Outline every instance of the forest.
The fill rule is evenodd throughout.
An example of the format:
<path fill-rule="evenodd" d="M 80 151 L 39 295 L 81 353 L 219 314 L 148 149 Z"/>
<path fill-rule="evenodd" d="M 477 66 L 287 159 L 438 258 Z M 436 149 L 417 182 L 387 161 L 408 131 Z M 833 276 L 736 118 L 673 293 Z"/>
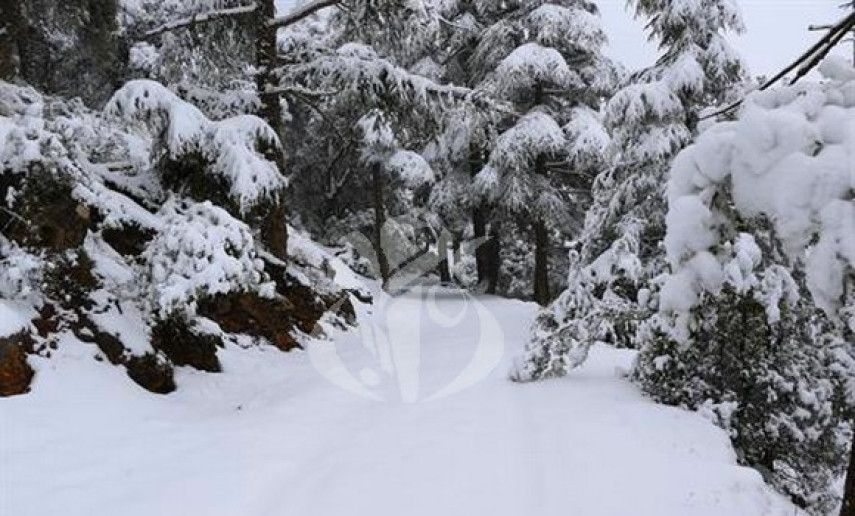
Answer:
<path fill-rule="evenodd" d="M 95 515 L 424 515 L 855 516 L 855 55 L 855 0 L 840 4 L 836 20 L 798 36 L 803 52 L 776 75 L 755 75 L 733 41 L 748 30 L 738 0 L 626 0 L 627 14 L 640 22 L 657 58 L 640 69 L 615 58 L 599 0 L 0 0 L 0 514 L 12 516 Z"/>

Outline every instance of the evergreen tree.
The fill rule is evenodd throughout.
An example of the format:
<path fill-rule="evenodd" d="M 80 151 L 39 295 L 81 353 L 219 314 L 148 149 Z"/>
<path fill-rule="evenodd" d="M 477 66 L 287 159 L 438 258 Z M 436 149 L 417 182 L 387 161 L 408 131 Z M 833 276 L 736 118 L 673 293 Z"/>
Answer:
<path fill-rule="evenodd" d="M 690 2 L 679 0 L 637 0 L 635 6 L 637 15 L 649 19 L 650 38 L 659 41 L 661 55 L 655 65 L 632 76 L 628 84 L 611 98 L 606 109 L 606 123 L 613 136 L 612 151 L 613 167 L 596 178 L 593 189 L 594 201 L 585 218 L 585 226 L 572 254 L 568 287 L 554 304 L 538 316 L 522 365 L 515 374 L 519 379 L 530 380 L 564 375 L 583 361 L 593 342 L 604 341 L 619 345 L 631 345 L 639 322 L 649 317 L 655 308 L 656 279 L 664 269 L 665 261 L 659 245 L 664 233 L 665 198 L 664 190 L 669 164 L 677 152 L 687 144 L 696 128 L 699 112 L 705 107 L 719 104 L 743 78 L 742 62 L 725 40 L 725 31 L 742 29 L 738 11 L 730 1 Z"/>
<path fill-rule="evenodd" d="M 831 59 L 819 67 L 827 80 L 750 94 L 738 120 L 714 124 L 674 160 L 668 184 L 667 231 L 663 241 L 670 271 L 664 276 L 659 298 L 659 313 L 642 325 L 638 335 L 641 348 L 634 375 L 645 391 L 660 401 L 703 410 L 728 431 L 742 462 L 758 468 L 767 480 L 813 514 L 828 514 L 837 503 L 836 480 L 844 472 L 847 442 L 851 439 L 853 360 L 853 296 L 855 253 L 855 206 L 851 194 L 851 169 L 840 165 L 855 136 L 851 124 L 836 121 L 851 120 L 855 102 L 841 93 L 855 85 L 855 70 L 843 60 Z"/>
<path fill-rule="evenodd" d="M 430 219 L 430 213 L 420 216 L 429 192 L 409 182 L 392 181 L 390 192 L 379 203 L 377 194 L 388 191 L 373 180 L 389 178 L 378 160 L 365 160 L 365 116 L 380 121 L 374 114 L 382 113 L 382 126 L 390 129 L 389 140 L 395 148 L 416 150 L 428 156 L 432 154 L 428 144 L 435 141 L 443 118 L 450 110 L 489 110 L 492 103 L 469 88 L 443 84 L 443 75 L 431 73 L 427 51 L 437 29 L 435 14 L 423 4 L 411 2 L 353 2 L 327 21 L 326 38 L 319 38 L 310 30 L 291 31 L 288 35 L 288 51 L 295 59 L 281 68 L 283 90 L 294 99 L 292 124 L 297 125 L 303 138 L 290 142 L 295 196 L 304 225 L 332 243 L 356 230 L 374 233 L 374 250 L 380 264 L 380 276 L 388 276 L 378 231 L 390 219 L 407 214 L 413 235 L 417 225 L 437 226 Z M 388 34 L 407 34 L 408 45 L 397 45 Z"/>
<path fill-rule="evenodd" d="M 614 73 L 612 64 L 601 54 L 606 39 L 600 27 L 595 4 L 584 1 L 557 2 L 516 2 L 500 8 L 498 20 L 485 30 L 472 57 L 472 65 L 484 76 L 485 86 L 514 105 L 520 116 L 504 123 L 508 126 L 494 142 L 487 165 L 476 176 L 476 192 L 493 207 L 492 223 L 497 225 L 498 219 L 518 220 L 533 232 L 534 253 L 533 290 L 535 300 L 544 305 L 551 299 L 548 271 L 550 250 L 560 228 L 572 227 L 573 220 L 567 207 L 586 204 L 589 178 L 575 162 L 581 153 L 588 152 L 593 142 L 584 140 L 584 135 L 603 131 L 595 113 L 602 98 L 608 94 Z"/>
<path fill-rule="evenodd" d="M 282 94 L 277 78 L 280 70 L 278 30 L 299 22 L 321 9 L 339 4 L 340 0 L 316 0 L 285 15 L 277 16 L 275 0 L 260 0 L 251 4 L 224 2 L 204 2 L 205 8 L 200 12 L 192 12 L 185 16 L 169 20 L 155 27 L 139 30 L 137 38 L 148 41 L 169 36 L 176 31 L 190 30 L 194 37 L 199 27 L 222 20 L 240 20 L 252 29 L 252 58 L 256 100 L 251 104 L 254 112 L 268 123 L 281 139 L 283 132 L 284 116 Z M 280 198 L 267 211 L 259 228 L 262 241 L 275 256 L 284 259 L 287 254 L 287 226 L 284 199 Z M 280 145 L 267 149 L 283 175 L 285 167 L 285 156 Z"/>

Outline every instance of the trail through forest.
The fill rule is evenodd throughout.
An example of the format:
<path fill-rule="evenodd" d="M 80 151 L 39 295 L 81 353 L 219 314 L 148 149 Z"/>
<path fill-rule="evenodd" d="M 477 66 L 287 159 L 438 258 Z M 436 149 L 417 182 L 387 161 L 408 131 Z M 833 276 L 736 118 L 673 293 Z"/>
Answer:
<path fill-rule="evenodd" d="M 375 292 L 375 305 L 360 308 L 363 331 L 335 334 L 333 350 L 346 370 L 337 371 L 344 379 L 356 380 L 378 399 L 368 399 L 323 378 L 334 377 L 317 351 L 284 354 L 272 348 L 222 349 L 223 374 L 206 374 L 184 368 L 178 373 L 179 391 L 159 398 L 138 388 L 116 368 L 91 360 L 92 347 L 78 342 L 62 342 L 56 358 L 40 362 L 35 388 L 29 396 L 7 399 L 0 408 L 0 453 L 2 457 L 0 513 L 21 516 L 114 514 L 133 515 L 388 515 L 601 515 L 656 514 L 661 516 L 792 515 L 795 509 L 765 485 L 757 471 L 738 466 L 726 435 L 699 415 L 647 401 L 625 376 L 633 353 L 599 346 L 582 369 L 562 380 L 520 385 L 506 380 L 512 357 L 518 352 L 536 309 L 533 305 L 504 299 L 471 297 L 451 290 L 428 296 L 430 289 L 392 298 Z M 408 335 L 385 335 L 384 322 L 408 319 L 421 338 L 401 343 Z M 467 368 L 472 372 L 461 391 L 429 401 L 438 392 L 453 390 L 454 377 Z M 388 341 L 392 362 L 403 382 L 384 371 L 383 352 L 374 346 Z M 492 320 L 500 327 L 485 330 Z"/>

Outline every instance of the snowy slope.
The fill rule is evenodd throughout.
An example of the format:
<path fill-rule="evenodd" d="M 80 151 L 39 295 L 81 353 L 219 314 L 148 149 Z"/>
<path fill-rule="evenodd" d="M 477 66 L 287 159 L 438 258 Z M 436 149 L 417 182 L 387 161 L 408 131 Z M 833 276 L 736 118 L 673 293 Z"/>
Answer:
<path fill-rule="evenodd" d="M 791 516 L 797 512 L 763 484 L 758 472 L 737 466 L 726 435 L 699 416 L 646 401 L 619 373 L 630 365 L 631 353 L 596 347 L 584 368 L 562 381 L 517 385 L 506 381 L 507 357 L 515 356 L 536 308 L 532 305 L 494 298 L 478 299 L 499 322 L 506 341 L 502 361 L 489 377 L 466 390 L 432 402 L 402 403 L 393 382 L 374 390 L 391 401 L 366 400 L 323 379 L 305 353 L 284 354 L 272 348 L 226 349 L 219 353 L 225 372 L 212 375 L 184 369 L 177 372 L 178 391 L 168 396 L 155 396 L 133 385 L 120 369 L 91 360 L 92 347 L 65 342 L 51 361 L 35 358 L 38 374 L 32 394 L 0 400 L 0 514 L 20 516 L 72 515 L 151 516 L 204 516 L 487 515 Z M 422 325 L 421 361 L 417 364 L 423 393 L 436 392 L 470 361 L 478 335 L 471 300 L 453 292 L 441 292 L 435 306 L 426 308 L 418 293 L 394 300 L 398 316 Z M 340 357 L 353 372 L 370 365 L 358 332 L 336 335 Z M 382 303 L 361 313 L 364 328 L 382 312 Z M 382 370 L 365 368 L 361 378 L 384 381 Z M 449 320 L 457 313 L 465 315 L 458 322 Z"/>

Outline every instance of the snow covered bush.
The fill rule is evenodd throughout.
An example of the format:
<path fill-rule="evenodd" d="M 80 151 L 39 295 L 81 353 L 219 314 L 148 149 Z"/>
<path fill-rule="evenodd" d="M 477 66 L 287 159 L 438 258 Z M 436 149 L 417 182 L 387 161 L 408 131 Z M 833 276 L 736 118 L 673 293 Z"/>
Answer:
<path fill-rule="evenodd" d="M 692 321 L 676 336 L 668 316 L 658 316 L 643 323 L 638 339 L 643 345 L 633 375 L 644 390 L 659 402 L 698 410 L 728 432 L 741 462 L 757 468 L 770 483 L 790 496 L 796 504 L 823 515 L 837 503 L 834 485 L 844 469 L 853 406 L 846 399 L 847 385 L 855 371 L 851 346 L 838 336 L 828 318 L 814 307 L 810 299 L 800 294 L 797 282 L 784 267 L 771 262 L 751 237 L 743 232 L 734 243 L 726 242 L 718 257 L 728 256 L 723 279 L 710 270 L 706 280 L 711 291 L 699 295 L 695 305 L 685 313 Z M 712 269 L 719 263 L 710 256 Z M 691 285 L 681 285 L 691 292 Z"/>
<path fill-rule="evenodd" d="M 823 514 L 835 504 L 834 482 L 843 469 L 852 408 L 853 350 L 852 290 L 855 285 L 855 203 L 852 196 L 855 179 L 852 166 L 855 145 L 855 69 L 833 58 L 819 67 L 826 80 L 749 94 L 737 120 L 713 125 L 675 160 L 668 185 L 667 233 L 664 241 L 671 272 L 666 277 L 660 295 L 660 313 L 640 334 L 643 346 L 635 375 L 647 392 L 663 401 L 711 411 L 730 432 L 744 462 L 764 469 L 769 480 L 815 514 Z"/>
<path fill-rule="evenodd" d="M 242 115 L 217 121 L 210 120 L 196 107 L 182 100 L 161 84 L 143 79 L 128 83 L 116 93 L 105 108 L 108 113 L 128 123 L 143 123 L 156 141 L 151 159 L 160 162 L 159 170 L 166 187 L 200 201 L 212 201 L 249 223 L 259 233 L 261 241 L 280 259 L 286 256 L 287 234 L 283 197 L 287 181 L 279 167 L 281 145 L 278 135 L 264 120 L 252 115 Z"/>
<path fill-rule="evenodd" d="M 167 202 L 159 212 L 165 227 L 148 245 L 142 256 L 147 266 L 147 280 L 153 289 L 152 296 L 156 312 L 164 318 L 176 310 L 193 316 L 200 297 L 239 292 L 255 292 L 265 297 L 273 297 L 274 285 L 266 279 L 263 262 L 257 255 L 257 249 L 250 228 L 224 210 L 213 205 L 209 202 L 199 203 L 181 202 L 173 199 Z"/>
<path fill-rule="evenodd" d="M 287 183 L 275 164 L 265 155 L 265 151 L 279 145 L 279 138 L 263 120 L 251 115 L 238 116 L 219 121 L 211 121 L 196 107 L 182 100 L 162 85 L 152 81 L 139 80 L 129 82 L 113 96 L 106 108 L 107 112 L 130 122 L 143 122 L 150 127 L 154 135 L 162 136 L 161 147 L 169 160 L 178 163 L 195 157 L 201 161 L 200 165 L 211 182 L 222 181 L 226 186 L 228 195 L 241 214 L 246 214 L 259 203 L 275 200 Z"/>

